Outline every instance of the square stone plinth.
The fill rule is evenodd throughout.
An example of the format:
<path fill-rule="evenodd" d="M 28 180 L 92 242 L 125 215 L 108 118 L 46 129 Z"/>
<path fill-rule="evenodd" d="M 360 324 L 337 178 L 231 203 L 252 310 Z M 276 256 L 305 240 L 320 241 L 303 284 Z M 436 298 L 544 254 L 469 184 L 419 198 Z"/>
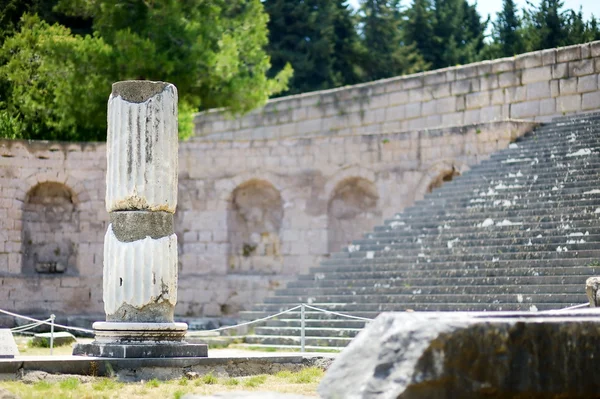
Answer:
<path fill-rule="evenodd" d="M 190 344 L 182 342 L 176 343 L 105 343 L 93 342 L 89 344 L 78 344 L 74 346 L 73 355 L 112 358 L 153 358 L 208 357 L 208 348 L 206 344 Z"/>

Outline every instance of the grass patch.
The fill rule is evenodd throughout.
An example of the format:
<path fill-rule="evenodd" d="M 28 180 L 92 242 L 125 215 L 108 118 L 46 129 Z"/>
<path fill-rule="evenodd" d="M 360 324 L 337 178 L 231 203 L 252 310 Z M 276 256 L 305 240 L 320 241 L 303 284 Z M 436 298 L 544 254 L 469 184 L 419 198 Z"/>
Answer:
<path fill-rule="evenodd" d="M 257 387 L 264 384 L 267 380 L 267 376 L 265 375 L 257 375 L 247 378 L 244 382 L 244 386 L 249 387 Z"/>
<path fill-rule="evenodd" d="M 193 381 L 183 378 L 179 378 L 168 381 L 161 381 L 154 379 L 148 381 L 124 383 L 113 378 L 101 377 L 92 378 L 89 382 L 82 382 L 77 378 L 71 377 L 60 381 L 53 375 L 49 379 L 40 381 L 33 384 L 28 384 L 18 381 L 0 381 L 0 387 L 9 391 L 22 399 L 112 399 L 116 398 L 135 399 L 164 399 L 181 398 L 187 394 L 203 396 L 224 392 L 236 391 L 241 389 L 251 391 L 266 391 L 313 396 L 317 395 L 317 387 L 323 375 L 321 370 L 313 367 L 303 369 L 297 372 L 281 371 L 274 375 L 261 375 L 233 378 L 219 378 L 213 373 L 206 374 Z"/>
<path fill-rule="evenodd" d="M 64 390 L 74 390 L 78 388 L 80 384 L 80 382 L 77 378 L 73 377 L 69 377 L 69 378 L 63 380 L 59 382 L 59 387 Z"/>
<path fill-rule="evenodd" d="M 226 386 L 236 386 L 240 384 L 240 382 L 238 379 L 234 378 L 230 378 L 226 380 L 222 383 Z"/>

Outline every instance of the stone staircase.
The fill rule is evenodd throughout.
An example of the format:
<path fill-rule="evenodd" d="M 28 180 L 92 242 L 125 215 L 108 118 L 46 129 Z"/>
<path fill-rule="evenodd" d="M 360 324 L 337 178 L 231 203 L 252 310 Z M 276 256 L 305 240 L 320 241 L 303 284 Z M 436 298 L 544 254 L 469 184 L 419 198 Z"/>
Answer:
<path fill-rule="evenodd" d="M 337 253 L 268 298 L 241 315 L 247 321 L 279 312 L 301 303 L 365 318 L 373 318 L 383 311 L 464 311 L 541 310 L 557 309 L 587 302 L 584 290 L 585 278 L 600 273 L 600 113 L 556 118 L 553 122 L 541 126 L 464 174 L 445 184 L 349 246 L 344 252 Z M 341 318 L 308 309 L 306 313 L 306 349 L 345 347 L 364 325 L 364 321 Z M 293 312 L 267 322 L 245 338 L 248 345 L 298 346 L 300 341 L 300 312 Z"/>

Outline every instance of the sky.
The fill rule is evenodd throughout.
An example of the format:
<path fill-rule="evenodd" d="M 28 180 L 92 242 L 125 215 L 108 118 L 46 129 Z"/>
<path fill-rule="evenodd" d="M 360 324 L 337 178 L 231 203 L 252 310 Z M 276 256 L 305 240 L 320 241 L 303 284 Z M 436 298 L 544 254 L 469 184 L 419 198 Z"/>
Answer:
<path fill-rule="evenodd" d="M 592 14 L 597 17 L 600 17 L 600 0 L 564 0 L 564 9 L 571 9 L 578 11 L 581 5 L 583 11 L 585 20 L 588 20 Z M 502 0 L 479 0 L 477 3 L 477 9 L 484 19 L 489 13 L 494 21 L 497 12 L 501 11 L 502 7 Z M 526 7 L 526 0 L 516 0 L 519 9 Z M 349 3 L 354 7 L 358 7 L 359 0 L 349 0 Z M 402 3 L 406 6 L 411 4 L 413 0 L 403 0 Z M 535 5 L 539 4 L 539 0 L 530 1 Z M 469 0 L 471 4 L 475 2 L 473 0 Z"/>

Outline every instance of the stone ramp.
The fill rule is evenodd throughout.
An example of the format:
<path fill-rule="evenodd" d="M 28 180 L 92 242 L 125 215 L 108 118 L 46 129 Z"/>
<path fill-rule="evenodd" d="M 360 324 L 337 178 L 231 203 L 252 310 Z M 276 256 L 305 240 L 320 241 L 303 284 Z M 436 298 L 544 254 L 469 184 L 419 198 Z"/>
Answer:
<path fill-rule="evenodd" d="M 600 273 L 600 112 L 559 118 L 534 130 L 465 173 L 432 192 L 346 248 L 274 294 L 242 315 L 244 319 L 250 320 L 279 312 L 301 303 L 356 316 L 372 318 L 383 311 L 493 311 L 558 309 L 587 302 L 584 290 L 585 278 Z M 314 347 L 344 347 L 364 327 L 365 321 L 342 319 L 309 309 L 307 313 L 306 345 Z M 258 345 L 300 345 L 300 313 L 292 312 L 255 329 L 245 342 Z"/>

